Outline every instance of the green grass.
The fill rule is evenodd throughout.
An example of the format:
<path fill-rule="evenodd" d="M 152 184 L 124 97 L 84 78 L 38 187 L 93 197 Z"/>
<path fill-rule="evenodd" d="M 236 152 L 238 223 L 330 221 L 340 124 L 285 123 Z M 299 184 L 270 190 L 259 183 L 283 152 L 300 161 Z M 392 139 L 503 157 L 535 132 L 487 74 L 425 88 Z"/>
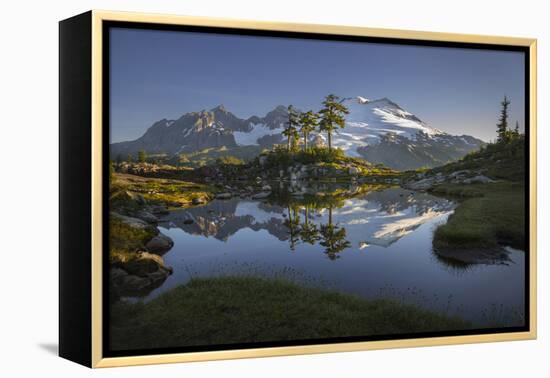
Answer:
<path fill-rule="evenodd" d="M 113 181 L 111 185 L 111 198 L 116 200 L 118 195 L 121 199 L 126 197 L 120 195 L 120 193 L 127 191 L 140 194 L 147 200 L 152 203 L 165 204 L 169 206 L 174 205 L 184 206 L 185 205 L 190 205 L 195 198 L 201 198 L 207 201 L 214 197 L 214 189 L 207 185 L 186 181 L 179 180 L 144 177 L 135 175 L 115 173 L 113 176 Z M 133 203 L 129 202 L 123 205 L 131 207 Z M 116 201 L 111 201 L 113 206 L 117 207 Z"/>
<path fill-rule="evenodd" d="M 208 279 L 194 279 L 186 285 L 175 288 L 146 304 L 140 302 L 135 304 L 119 303 L 113 306 L 111 316 L 111 347 L 116 350 L 253 342 L 309 339 L 348 336 L 361 336 L 459 329 L 470 327 L 467 323 L 457 318 L 441 315 L 423 310 L 415 306 L 402 304 L 392 300 L 365 300 L 358 297 L 320 289 L 302 287 L 284 280 L 247 277 L 224 277 Z"/>
<path fill-rule="evenodd" d="M 433 243 L 435 248 L 494 248 L 501 244 L 507 244 L 520 249 L 524 249 L 525 237 L 524 229 L 525 223 L 525 189 L 522 182 L 499 182 L 488 184 L 462 185 L 445 184 L 434 188 L 433 193 L 448 196 L 458 196 L 460 203 L 446 224 L 439 226 L 435 231 Z"/>
<path fill-rule="evenodd" d="M 125 263 L 136 257 L 136 252 L 145 249 L 145 244 L 157 234 L 158 230 L 150 225 L 142 228 L 132 227 L 125 223 L 119 218 L 111 216 L 109 220 L 109 226 L 110 248 L 109 259 L 111 264 Z"/>

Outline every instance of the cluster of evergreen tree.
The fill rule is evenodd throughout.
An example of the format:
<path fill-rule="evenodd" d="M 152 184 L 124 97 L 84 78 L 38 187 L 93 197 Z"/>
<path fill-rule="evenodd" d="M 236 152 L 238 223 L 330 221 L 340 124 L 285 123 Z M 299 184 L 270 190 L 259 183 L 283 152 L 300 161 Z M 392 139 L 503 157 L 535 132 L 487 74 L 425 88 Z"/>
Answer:
<path fill-rule="evenodd" d="M 515 128 L 511 129 L 508 122 L 509 114 L 509 109 L 511 102 L 505 95 L 501 105 L 502 107 L 498 123 L 497 124 L 497 143 L 507 143 L 520 137 L 519 126 L 518 120 L 516 121 Z"/>
<path fill-rule="evenodd" d="M 311 110 L 299 113 L 292 105 L 288 105 L 288 121 L 285 129 L 282 134 L 287 137 L 287 145 L 288 151 L 295 149 L 301 134 L 304 151 L 308 150 L 308 140 L 310 133 L 315 131 L 326 132 L 329 150 L 332 150 L 332 134 L 336 129 L 345 127 L 345 115 L 349 114 L 347 107 L 342 104 L 339 97 L 333 94 L 327 95 L 322 103 L 323 107 L 318 113 Z"/>

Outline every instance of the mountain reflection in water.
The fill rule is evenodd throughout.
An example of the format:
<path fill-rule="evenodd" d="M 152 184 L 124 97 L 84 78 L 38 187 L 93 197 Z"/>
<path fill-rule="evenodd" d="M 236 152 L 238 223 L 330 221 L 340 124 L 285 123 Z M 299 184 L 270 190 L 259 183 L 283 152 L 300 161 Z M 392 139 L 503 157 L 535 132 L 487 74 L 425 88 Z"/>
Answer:
<path fill-rule="evenodd" d="M 175 245 L 164 257 L 166 264 L 173 267 L 174 272 L 161 287 L 150 293 L 145 300 L 153 298 L 171 288 L 197 276 L 213 276 L 243 273 L 243 267 L 253 267 L 255 274 L 270 276 L 275 271 L 286 270 L 322 282 L 321 286 L 369 298 L 387 296 L 444 312 L 457 312 L 466 319 L 483 324 L 494 322 L 500 315 L 489 315 L 497 305 L 501 313 L 516 314 L 511 323 L 523 322 L 524 290 L 524 253 L 510 249 L 510 263 L 506 265 L 480 265 L 459 267 L 436 257 L 432 249 L 433 231 L 438 224 L 445 222 L 456 206 L 452 201 L 431 195 L 392 187 L 361 192 L 347 189 L 344 193 L 356 193 L 351 196 L 328 196 L 317 188 L 312 191 L 318 195 L 297 196 L 282 190 L 275 199 L 259 200 L 241 199 L 215 200 L 203 206 L 172 211 L 158 227 L 175 241 Z"/>

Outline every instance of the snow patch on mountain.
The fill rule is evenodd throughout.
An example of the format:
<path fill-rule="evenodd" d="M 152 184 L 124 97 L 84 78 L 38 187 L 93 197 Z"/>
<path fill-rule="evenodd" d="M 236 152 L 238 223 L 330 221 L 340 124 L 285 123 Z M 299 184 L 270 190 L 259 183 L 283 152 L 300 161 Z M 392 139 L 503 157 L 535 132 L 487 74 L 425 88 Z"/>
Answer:
<path fill-rule="evenodd" d="M 262 123 L 258 124 L 251 124 L 251 131 L 246 132 L 240 131 L 236 131 L 232 133 L 238 146 L 258 145 L 258 139 L 266 136 L 275 135 L 282 133 L 283 129 L 282 123 L 279 128 L 270 128 L 266 125 Z"/>
<path fill-rule="evenodd" d="M 354 98 L 348 98 L 343 101 L 350 113 L 346 117 L 346 123 L 344 128 L 337 130 L 333 137 L 333 145 L 346 151 L 347 154 L 353 156 L 361 156 L 356 149 L 378 143 L 381 137 L 388 134 L 393 134 L 414 141 L 419 133 L 432 137 L 439 135 L 446 134 L 440 130 L 430 127 L 411 113 L 406 111 L 390 100 L 386 98 L 371 101 L 363 97 L 359 96 Z"/>

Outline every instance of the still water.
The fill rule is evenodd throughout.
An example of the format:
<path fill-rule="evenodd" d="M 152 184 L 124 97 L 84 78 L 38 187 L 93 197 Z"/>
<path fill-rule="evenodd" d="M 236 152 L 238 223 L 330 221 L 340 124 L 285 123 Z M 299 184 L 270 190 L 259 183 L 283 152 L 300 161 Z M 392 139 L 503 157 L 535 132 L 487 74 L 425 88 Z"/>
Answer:
<path fill-rule="evenodd" d="M 163 256 L 166 264 L 173 267 L 174 272 L 163 285 L 149 294 L 144 300 L 149 300 L 177 285 L 184 284 L 193 277 L 206 277 L 236 274 L 249 274 L 290 278 L 312 286 L 325 287 L 367 298 L 388 297 L 448 314 L 457 314 L 479 326 L 523 326 L 524 290 L 524 252 L 508 248 L 510 260 L 504 264 L 463 266 L 441 259 L 432 250 L 433 230 L 440 224 L 445 222 L 456 206 L 454 202 L 427 194 L 396 188 L 386 188 L 339 201 L 262 200 L 234 199 L 213 201 L 203 206 L 173 211 L 160 223 L 160 230 L 174 240 L 175 246 Z"/>

